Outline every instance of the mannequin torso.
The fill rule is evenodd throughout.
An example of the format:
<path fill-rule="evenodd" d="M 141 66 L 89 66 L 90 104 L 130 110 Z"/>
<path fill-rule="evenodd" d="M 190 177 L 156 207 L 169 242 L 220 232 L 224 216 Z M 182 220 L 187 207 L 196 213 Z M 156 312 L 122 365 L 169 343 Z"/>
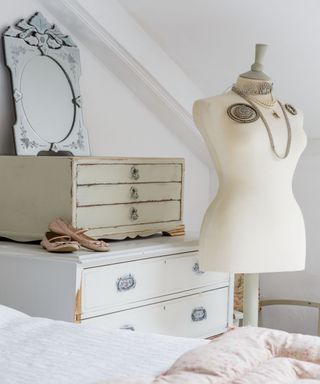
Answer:
<path fill-rule="evenodd" d="M 303 217 L 292 191 L 292 179 L 299 158 L 306 145 L 306 136 L 303 130 L 303 113 L 298 109 L 296 116 L 286 112 L 293 132 L 290 152 L 286 159 L 278 159 L 272 152 L 266 128 L 261 118 L 249 123 L 240 123 L 233 120 L 227 114 L 228 106 L 237 103 L 249 104 L 232 90 L 222 95 L 196 101 L 193 110 L 194 120 L 207 144 L 215 165 L 219 180 L 219 190 L 214 200 L 208 208 L 202 225 L 200 239 L 200 265 L 203 270 L 230 271 L 249 273 L 297 270 L 303 269 L 305 261 L 305 233 Z M 271 108 L 266 108 L 256 104 L 269 124 L 277 152 L 282 155 L 285 153 L 288 137 L 285 118 L 281 106 L 277 103 Z M 240 88 L 248 83 L 258 81 L 239 77 L 236 86 Z M 270 95 L 254 95 L 261 101 L 270 100 Z M 275 118 L 274 111 L 279 116 Z M 227 262 L 230 257 L 232 263 Z M 248 266 L 244 270 L 243 265 Z M 235 258 L 235 254 L 240 256 Z"/>

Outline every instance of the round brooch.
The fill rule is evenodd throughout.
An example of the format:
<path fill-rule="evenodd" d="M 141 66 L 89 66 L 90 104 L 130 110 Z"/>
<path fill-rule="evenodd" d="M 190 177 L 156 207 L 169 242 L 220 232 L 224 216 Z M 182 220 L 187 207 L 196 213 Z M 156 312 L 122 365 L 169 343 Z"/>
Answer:
<path fill-rule="evenodd" d="M 232 105 L 228 107 L 227 112 L 228 116 L 235 121 L 242 123 L 250 123 L 256 121 L 259 117 L 258 113 L 257 113 L 256 109 L 249 105 L 241 103 L 237 103 Z"/>
<path fill-rule="evenodd" d="M 285 107 L 287 111 L 293 115 L 297 115 L 297 111 L 295 107 L 294 107 L 290 104 L 285 104 Z"/>

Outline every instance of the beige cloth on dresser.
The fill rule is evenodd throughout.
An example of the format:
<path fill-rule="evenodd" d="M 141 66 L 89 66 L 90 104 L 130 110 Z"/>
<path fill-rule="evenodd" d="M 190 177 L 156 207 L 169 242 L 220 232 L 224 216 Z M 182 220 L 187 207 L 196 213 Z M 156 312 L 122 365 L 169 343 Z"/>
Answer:
<path fill-rule="evenodd" d="M 250 327 L 246 327 L 233 330 L 214 340 L 210 343 L 187 352 L 180 357 L 167 372 L 155 378 L 118 379 L 109 381 L 104 384 L 230 384 L 249 384 L 304 383 L 308 382 L 315 383 L 320 383 L 320 337 L 292 334 L 281 331 Z"/>

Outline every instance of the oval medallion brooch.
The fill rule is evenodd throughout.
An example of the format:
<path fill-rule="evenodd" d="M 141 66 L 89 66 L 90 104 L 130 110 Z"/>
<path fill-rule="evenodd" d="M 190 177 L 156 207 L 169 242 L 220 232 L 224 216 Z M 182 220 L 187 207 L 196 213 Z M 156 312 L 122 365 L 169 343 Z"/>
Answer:
<path fill-rule="evenodd" d="M 249 105 L 241 103 L 237 103 L 228 107 L 227 112 L 229 117 L 235 121 L 242 123 L 250 123 L 256 121 L 259 117 L 258 113 L 257 113 L 256 109 Z"/>
<path fill-rule="evenodd" d="M 287 111 L 293 115 L 297 115 L 297 111 L 295 107 L 294 107 L 290 104 L 285 104 L 285 107 Z"/>

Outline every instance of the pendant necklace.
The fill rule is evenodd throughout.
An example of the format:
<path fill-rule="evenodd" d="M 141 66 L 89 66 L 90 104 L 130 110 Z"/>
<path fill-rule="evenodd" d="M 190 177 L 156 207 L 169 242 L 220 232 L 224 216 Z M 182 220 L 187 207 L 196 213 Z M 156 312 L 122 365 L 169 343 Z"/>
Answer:
<path fill-rule="evenodd" d="M 258 115 L 259 115 L 263 122 L 267 131 L 271 147 L 272 150 L 276 157 L 280 159 L 284 159 L 288 156 L 290 152 L 291 146 L 292 131 L 290 123 L 284 107 L 280 101 L 279 100 L 275 100 L 280 106 L 286 121 L 287 131 L 288 136 L 286 148 L 285 153 L 283 156 L 279 155 L 275 147 L 274 141 L 271 130 L 268 123 L 260 110 L 249 97 L 248 97 L 236 88 L 234 86 L 231 90 L 248 102 L 254 110 L 256 110 Z M 286 104 L 286 107 L 288 110 L 287 106 Z"/>
<path fill-rule="evenodd" d="M 274 107 L 277 101 L 270 92 L 271 98 L 271 100 L 269 101 L 263 101 L 258 99 L 251 96 L 247 96 L 247 98 L 256 104 L 261 105 L 261 106 L 269 109 Z M 273 109 L 272 114 L 272 116 L 278 119 L 279 118 L 280 118 L 279 114 Z"/>

